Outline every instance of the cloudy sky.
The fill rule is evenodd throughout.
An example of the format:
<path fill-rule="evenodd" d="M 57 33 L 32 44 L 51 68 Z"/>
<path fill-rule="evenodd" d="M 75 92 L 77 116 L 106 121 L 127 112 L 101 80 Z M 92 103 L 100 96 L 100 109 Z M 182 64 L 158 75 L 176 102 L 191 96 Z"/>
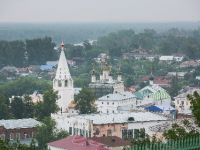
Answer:
<path fill-rule="evenodd" d="M 186 21 L 200 21 L 200 0 L 0 0 L 0 22 L 151 22 Z"/>

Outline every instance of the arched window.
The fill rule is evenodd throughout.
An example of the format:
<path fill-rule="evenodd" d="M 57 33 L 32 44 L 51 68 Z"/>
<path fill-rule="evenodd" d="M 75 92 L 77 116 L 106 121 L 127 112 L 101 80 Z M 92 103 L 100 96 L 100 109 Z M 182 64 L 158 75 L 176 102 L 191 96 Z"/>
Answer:
<path fill-rule="evenodd" d="M 65 80 L 65 87 L 68 86 L 68 82 L 69 81 Z"/>
<path fill-rule="evenodd" d="M 58 82 L 58 86 L 61 87 L 62 85 L 62 83 L 60 79 Z"/>

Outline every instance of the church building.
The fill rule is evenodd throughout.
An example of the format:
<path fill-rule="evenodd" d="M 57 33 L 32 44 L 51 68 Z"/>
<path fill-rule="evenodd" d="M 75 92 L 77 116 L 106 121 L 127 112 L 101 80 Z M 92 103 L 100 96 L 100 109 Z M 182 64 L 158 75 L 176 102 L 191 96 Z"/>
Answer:
<path fill-rule="evenodd" d="M 120 70 L 120 65 L 119 63 L 119 68 L 117 76 L 117 80 L 114 80 L 113 78 L 113 74 L 111 68 L 112 68 L 111 64 L 109 65 L 107 64 L 107 60 L 106 58 L 104 66 L 102 62 L 101 61 L 101 66 L 100 79 L 98 80 L 96 80 L 96 74 L 94 70 L 94 63 L 93 66 L 93 71 L 91 77 L 91 81 L 89 85 L 89 89 L 93 90 L 96 97 L 97 95 L 98 99 L 100 97 L 107 95 L 107 94 L 120 93 L 124 92 L 124 82 L 122 80 L 122 74 Z"/>
<path fill-rule="evenodd" d="M 69 112 L 68 107 L 70 103 L 74 100 L 74 95 L 73 80 L 70 74 L 67 62 L 64 51 L 64 44 L 62 41 L 61 48 L 61 52 L 58 64 L 56 75 L 53 81 L 53 89 L 56 91 L 58 91 L 58 98 L 57 103 L 62 113 L 63 112 Z"/>

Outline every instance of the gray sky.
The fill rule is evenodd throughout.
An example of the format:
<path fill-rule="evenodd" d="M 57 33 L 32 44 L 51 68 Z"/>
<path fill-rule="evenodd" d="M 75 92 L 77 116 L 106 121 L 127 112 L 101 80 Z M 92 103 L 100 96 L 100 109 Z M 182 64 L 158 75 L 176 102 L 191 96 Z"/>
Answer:
<path fill-rule="evenodd" d="M 180 21 L 200 21 L 200 0 L 0 0 L 0 22 L 157 22 Z"/>

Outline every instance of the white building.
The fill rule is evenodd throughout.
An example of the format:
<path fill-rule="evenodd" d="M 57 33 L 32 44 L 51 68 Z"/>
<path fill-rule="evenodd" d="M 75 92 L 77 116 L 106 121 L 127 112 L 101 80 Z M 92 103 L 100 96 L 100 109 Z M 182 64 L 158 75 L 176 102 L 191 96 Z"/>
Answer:
<path fill-rule="evenodd" d="M 64 50 L 64 45 L 62 41 L 61 48 L 61 52 L 58 64 L 56 75 L 53 81 L 53 89 L 56 91 L 58 91 L 58 98 L 57 103 L 59 107 L 63 112 L 68 111 L 68 106 L 74 98 L 73 80 L 70 74 L 68 66 L 65 55 Z"/>
<path fill-rule="evenodd" d="M 97 107 L 98 112 L 103 113 L 115 113 L 119 112 L 117 110 L 118 106 L 135 106 L 136 104 L 136 99 L 135 95 L 131 94 L 133 93 L 128 92 L 125 92 L 121 93 L 109 94 L 100 98 L 96 101 Z"/>
<path fill-rule="evenodd" d="M 60 126 L 57 128 L 61 129 L 60 128 L 64 129 L 68 131 L 73 135 L 81 135 L 85 137 L 91 137 L 95 136 L 100 137 L 104 135 L 107 136 L 117 136 L 124 139 L 124 138 L 128 136 L 130 138 L 136 138 L 137 131 L 142 129 L 148 134 L 150 130 L 149 129 L 150 126 L 156 125 L 163 122 L 169 122 L 173 119 L 154 113 L 148 112 L 130 112 L 126 113 L 113 113 L 107 114 L 103 113 L 99 114 L 87 114 L 75 116 L 67 117 L 69 118 L 62 116 L 57 116 L 56 120 Z"/>
<path fill-rule="evenodd" d="M 199 92 L 197 93 L 200 94 L 200 89 L 194 88 L 193 89 L 189 89 L 189 90 L 180 94 L 173 98 L 175 98 L 175 108 L 179 111 L 187 110 L 190 109 L 191 103 L 190 105 L 190 100 L 188 100 L 187 96 L 188 94 L 193 95 L 194 91 L 195 91 Z"/>

